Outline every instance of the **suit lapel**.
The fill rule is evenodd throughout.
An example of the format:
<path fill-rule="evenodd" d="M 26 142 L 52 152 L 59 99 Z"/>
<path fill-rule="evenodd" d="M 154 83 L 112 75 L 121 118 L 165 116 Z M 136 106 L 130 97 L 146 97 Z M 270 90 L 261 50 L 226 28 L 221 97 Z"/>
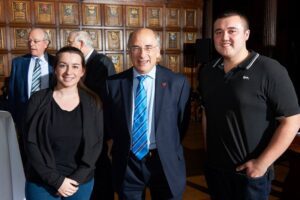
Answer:
<path fill-rule="evenodd" d="M 93 50 L 92 54 L 91 54 L 86 63 L 86 66 L 89 66 L 90 62 L 92 62 L 93 59 L 97 53 L 96 50 Z"/>
<path fill-rule="evenodd" d="M 122 96 L 124 104 L 125 113 L 126 117 L 127 125 L 129 131 L 131 134 L 132 112 L 132 95 L 133 77 L 133 71 L 131 68 L 131 71 L 130 69 L 124 79 L 120 82 L 122 90 Z"/>
<path fill-rule="evenodd" d="M 156 76 L 155 89 L 155 100 L 154 104 L 155 110 L 154 108 L 155 114 L 155 126 L 157 129 L 157 123 L 158 125 L 161 110 L 163 103 L 164 98 L 163 98 L 165 94 L 165 89 L 167 86 L 167 82 L 162 70 L 161 69 L 157 64 Z"/>
<path fill-rule="evenodd" d="M 23 61 L 24 63 L 21 64 L 22 73 L 21 73 L 19 78 L 22 79 L 24 79 L 24 84 L 25 82 L 24 87 L 25 89 L 24 94 L 26 97 L 26 99 L 29 99 L 28 92 L 28 76 L 29 68 L 30 64 L 31 56 L 26 56 Z"/>

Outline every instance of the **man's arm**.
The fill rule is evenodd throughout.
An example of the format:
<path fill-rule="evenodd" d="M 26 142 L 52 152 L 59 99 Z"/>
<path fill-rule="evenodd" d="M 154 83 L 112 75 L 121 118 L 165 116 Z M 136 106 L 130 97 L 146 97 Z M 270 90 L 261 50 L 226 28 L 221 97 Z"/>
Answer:
<path fill-rule="evenodd" d="M 270 142 L 266 148 L 257 159 L 253 159 L 237 167 L 237 171 L 246 170 L 247 175 L 250 177 L 259 177 L 263 175 L 267 171 L 268 167 L 272 164 L 282 155 L 292 142 L 298 131 L 300 127 L 300 114 L 299 114 L 288 117 L 286 117 L 280 120 L 280 123 L 273 136 Z"/>

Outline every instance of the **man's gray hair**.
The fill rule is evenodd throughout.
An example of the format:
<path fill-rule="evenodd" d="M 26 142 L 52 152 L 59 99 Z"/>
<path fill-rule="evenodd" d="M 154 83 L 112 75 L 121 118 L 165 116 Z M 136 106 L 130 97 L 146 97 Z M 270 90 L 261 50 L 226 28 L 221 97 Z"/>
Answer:
<path fill-rule="evenodd" d="M 73 31 L 69 34 L 72 35 L 70 34 L 74 35 L 73 34 L 75 35 L 74 40 L 77 41 L 81 41 L 87 46 L 91 48 L 93 48 L 93 42 L 91 38 L 89 33 L 85 31 L 79 30 L 75 30 L 77 31 Z"/>

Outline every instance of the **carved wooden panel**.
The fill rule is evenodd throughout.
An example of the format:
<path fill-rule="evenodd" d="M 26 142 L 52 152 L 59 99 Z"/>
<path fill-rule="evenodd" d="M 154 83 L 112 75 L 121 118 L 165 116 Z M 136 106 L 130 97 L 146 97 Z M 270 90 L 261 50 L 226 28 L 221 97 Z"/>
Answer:
<path fill-rule="evenodd" d="M 146 10 L 147 14 L 146 21 L 147 27 L 162 27 L 162 8 L 158 7 L 147 7 Z"/>
<path fill-rule="evenodd" d="M 123 31 L 121 30 L 105 30 L 105 34 L 107 39 L 106 40 L 106 50 L 123 50 Z"/>
<path fill-rule="evenodd" d="M 184 18 L 184 26 L 187 28 L 196 28 L 196 10 L 194 9 L 185 9 Z"/>
<path fill-rule="evenodd" d="M 101 25 L 101 17 L 100 8 L 101 8 L 99 4 L 82 4 L 82 11 L 83 25 L 90 25 L 94 26 Z"/>
<path fill-rule="evenodd" d="M 11 37 L 12 41 L 11 43 L 13 44 L 12 48 L 14 49 L 18 49 L 23 50 L 21 49 L 27 50 L 28 48 L 27 42 L 28 40 L 28 35 L 30 31 L 30 28 L 12 28 L 11 31 L 12 39 Z"/>
<path fill-rule="evenodd" d="M 172 71 L 176 72 L 179 72 L 180 64 L 180 54 L 167 54 L 166 57 L 166 62 L 165 60 L 166 66 L 168 66 Z"/>
<path fill-rule="evenodd" d="M 166 26 L 169 27 L 180 27 L 180 9 L 178 8 L 166 8 Z"/>
<path fill-rule="evenodd" d="M 10 16 L 10 22 L 15 23 L 29 23 L 31 22 L 30 15 L 30 1 L 24 1 L 14 0 L 10 0 L 9 3 L 9 7 L 11 15 Z"/>
<path fill-rule="evenodd" d="M 104 6 L 105 16 L 105 26 L 122 26 L 123 24 L 123 20 L 122 22 L 123 17 L 123 13 L 122 6 L 120 5 L 106 5 Z"/>
<path fill-rule="evenodd" d="M 180 48 L 180 32 L 166 32 L 166 49 L 169 50 L 179 50 Z"/>
<path fill-rule="evenodd" d="M 195 43 L 196 41 L 197 33 L 195 32 L 185 32 L 184 35 L 184 43 Z"/>
<path fill-rule="evenodd" d="M 142 27 L 143 25 L 143 8 L 139 6 L 126 6 L 126 26 L 133 27 Z"/>
<path fill-rule="evenodd" d="M 55 6 L 54 2 L 42 2 L 36 1 L 38 2 L 34 2 L 34 4 L 35 10 L 34 8 L 35 14 L 35 19 L 37 24 L 55 24 Z"/>
<path fill-rule="evenodd" d="M 109 54 L 105 54 L 110 58 L 111 58 L 112 61 L 115 67 L 116 73 L 119 73 L 123 71 L 123 54 L 119 53 L 111 54 L 110 52 Z"/>
<path fill-rule="evenodd" d="M 59 15 L 60 19 L 60 24 L 67 25 L 78 25 L 79 23 L 79 15 L 78 4 L 76 3 L 59 3 L 59 7 L 60 13 Z"/>

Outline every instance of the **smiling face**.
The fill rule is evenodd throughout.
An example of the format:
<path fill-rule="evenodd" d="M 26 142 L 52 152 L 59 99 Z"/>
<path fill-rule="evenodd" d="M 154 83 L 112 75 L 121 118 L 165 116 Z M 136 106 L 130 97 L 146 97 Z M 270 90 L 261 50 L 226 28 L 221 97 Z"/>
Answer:
<path fill-rule="evenodd" d="M 85 70 L 82 65 L 82 57 L 78 54 L 70 52 L 64 52 L 60 54 L 58 59 L 59 59 L 55 68 L 55 72 L 57 80 L 57 86 L 61 88 L 77 87 L 77 85 L 84 74 Z"/>
<path fill-rule="evenodd" d="M 233 15 L 235 16 L 226 17 L 217 19 L 214 24 L 214 41 L 215 47 L 217 52 L 225 58 L 236 58 L 246 50 L 246 41 L 249 39 L 250 31 L 247 27 L 246 22 L 244 19 L 237 15 Z"/>
<path fill-rule="evenodd" d="M 35 56 L 39 57 L 43 55 L 48 46 L 49 42 L 45 36 L 45 32 L 41 29 L 33 29 L 30 33 L 28 39 L 28 47 L 30 51 L 30 53 L 34 56 Z"/>
<path fill-rule="evenodd" d="M 150 29 L 143 28 L 138 30 L 132 34 L 128 44 L 129 48 L 129 54 L 133 65 L 137 71 L 141 74 L 145 74 L 149 72 L 157 63 L 159 58 L 160 58 L 160 49 L 156 34 Z"/>

